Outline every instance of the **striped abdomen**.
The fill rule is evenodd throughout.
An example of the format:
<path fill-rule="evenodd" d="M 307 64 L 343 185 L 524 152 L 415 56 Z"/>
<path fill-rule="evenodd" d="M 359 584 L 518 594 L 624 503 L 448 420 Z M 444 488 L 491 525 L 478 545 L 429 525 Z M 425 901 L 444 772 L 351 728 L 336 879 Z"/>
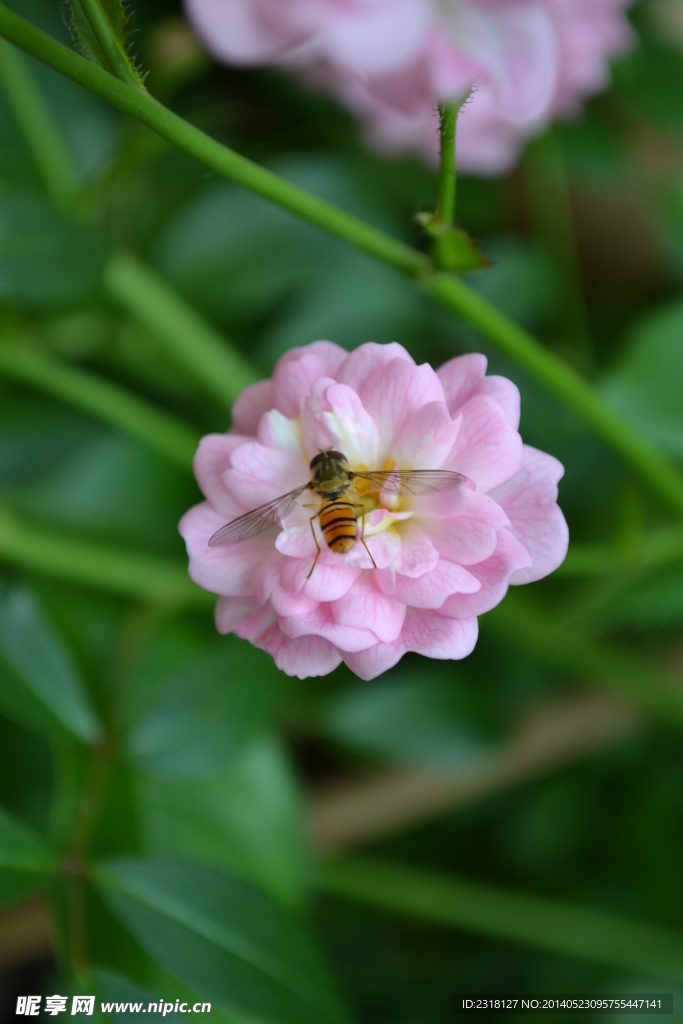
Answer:
<path fill-rule="evenodd" d="M 354 505 L 342 500 L 335 500 L 324 504 L 319 513 L 319 520 L 324 538 L 329 548 L 333 551 L 340 554 L 348 552 L 356 542 L 357 526 L 357 517 Z"/>

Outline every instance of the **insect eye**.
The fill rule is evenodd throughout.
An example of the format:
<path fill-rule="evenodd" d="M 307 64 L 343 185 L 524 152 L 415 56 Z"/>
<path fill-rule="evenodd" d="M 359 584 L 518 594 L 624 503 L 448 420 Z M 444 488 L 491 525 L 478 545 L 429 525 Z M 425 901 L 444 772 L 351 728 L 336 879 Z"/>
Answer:
<path fill-rule="evenodd" d="M 309 468 L 313 470 L 315 466 L 320 463 L 327 453 L 322 453 L 322 452 L 318 454 L 311 460 Z"/>
<path fill-rule="evenodd" d="M 346 456 L 342 453 L 335 451 L 329 451 L 324 454 L 328 457 L 339 460 L 345 462 L 347 461 Z"/>

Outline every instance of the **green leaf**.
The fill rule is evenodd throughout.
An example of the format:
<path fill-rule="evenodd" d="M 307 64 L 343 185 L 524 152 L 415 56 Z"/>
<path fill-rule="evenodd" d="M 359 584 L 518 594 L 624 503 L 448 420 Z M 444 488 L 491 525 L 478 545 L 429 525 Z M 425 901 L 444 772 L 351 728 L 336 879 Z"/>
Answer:
<path fill-rule="evenodd" d="M 83 683 L 68 651 L 43 615 L 30 593 L 23 589 L 12 589 L 0 594 L 0 701 L 10 715 L 31 726 L 50 732 L 65 730 L 83 741 L 94 742 L 100 734 L 100 726 Z"/>
<path fill-rule="evenodd" d="M 0 299 L 16 302 L 27 307 L 41 308 L 72 303 L 87 298 L 99 285 L 104 264 L 103 253 L 88 231 L 69 215 L 58 210 L 43 197 L 15 190 L 3 189 L 0 193 Z"/>
<path fill-rule="evenodd" d="M 311 869 L 301 795 L 285 752 L 280 744 L 272 740 L 260 740 L 252 745 L 222 773 L 209 780 L 185 783 L 140 777 L 135 786 L 140 824 L 145 848 L 150 854 L 187 858 L 231 870 L 261 886 L 286 905 L 301 904 L 311 876 Z"/>
<path fill-rule="evenodd" d="M 82 56 L 103 69 L 127 81 L 137 84 L 142 83 L 142 77 L 129 57 L 130 45 L 128 26 L 131 14 L 130 5 L 123 0 L 65 0 L 68 13 L 68 25 L 73 39 Z"/>
<path fill-rule="evenodd" d="M 486 741 L 471 721 L 471 709 L 468 697 L 452 670 L 447 673 L 430 671 L 426 678 L 413 672 L 400 670 L 371 687 L 354 685 L 337 693 L 328 700 L 322 711 L 322 724 L 327 733 L 346 746 L 365 754 L 387 758 L 396 762 L 443 766 L 471 763 L 486 749 Z"/>
<path fill-rule="evenodd" d="M 119 860 L 106 863 L 95 870 L 95 879 L 106 902 L 144 948 L 165 969 L 206 998 L 217 1001 L 229 1011 L 269 1024 L 340 1024 L 348 1019 L 315 946 L 295 919 L 254 889 L 226 874 L 198 866 L 162 861 Z"/>
<path fill-rule="evenodd" d="M 276 668 L 270 657 L 233 636 L 223 639 L 186 662 L 162 685 L 160 698 L 131 732 L 128 743 L 130 755 L 137 768 L 144 773 L 170 779 L 189 779 L 215 775 L 258 734 L 266 731 L 280 707 L 286 690 L 286 678 Z"/>
<path fill-rule="evenodd" d="M 628 416 L 630 422 L 677 457 L 683 457 L 683 392 L 681 384 L 683 377 L 683 301 L 680 300 L 649 315 L 633 329 L 629 337 L 622 357 L 617 367 L 606 379 L 601 389 L 604 396 L 614 408 Z"/>
<path fill-rule="evenodd" d="M 6 904 L 22 897 L 41 886 L 54 870 L 54 861 L 48 849 L 35 834 L 7 814 L 4 810 L 0 807 L 0 904 Z"/>

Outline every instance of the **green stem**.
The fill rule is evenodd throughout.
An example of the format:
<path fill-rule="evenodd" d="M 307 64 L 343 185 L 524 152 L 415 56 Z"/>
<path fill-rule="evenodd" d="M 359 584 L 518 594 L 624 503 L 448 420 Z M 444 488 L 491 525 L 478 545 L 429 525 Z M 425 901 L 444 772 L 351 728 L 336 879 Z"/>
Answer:
<path fill-rule="evenodd" d="M 0 507 L 0 560 L 30 571 L 35 571 L 68 582 L 90 586 L 102 591 L 173 607 L 211 608 L 216 598 L 192 584 L 188 577 L 186 566 L 179 561 L 125 550 L 109 545 L 101 545 L 73 539 L 43 528 L 30 525 L 4 507 Z"/>
<path fill-rule="evenodd" d="M 162 106 L 143 90 L 132 88 L 82 58 L 0 4 L 0 34 L 123 111 L 135 117 L 163 137 L 208 166 L 419 281 L 431 296 L 478 328 L 488 338 L 558 396 L 618 452 L 679 516 L 683 516 L 683 478 L 675 464 L 646 440 L 580 376 L 454 275 L 434 274 L 429 258 L 359 219 L 310 194 L 225 147 Z"/>
<path fill-rule="evenodd" d="M 222 402 L 230 407 L 242 390 L 257 379 L 257 373 L 242 355 L 150 268 L 130 254 L 111 258 L 105 270 L 105 285 L 110 295 L 138 319 L 173 355 L 188 371 Z"/>
<path fill-rule="evenodd" d="M 321 868 L 320 885 L 323 891 L 371 906 L 440 924 L 581 958 L 638 974 L 645 973 L 678 982 L 683 981 L 683 935 L 665 928 L 644 924 L 604 912 L 473 882 L 443 876 L 382 861 L 356 858 L 325 865 Z"/>
<path fill-rule="evenodd" d="M 567 344 L 579 349 L 590 367 L 594 366 L 594 356 L 576 242 L 567 173 L 561 139 L 555 129 L 551 129 L 528 145 L 522 165 L 530 220 L 534 234 L 545 248 L 554 256 L 560 275 L 560 303 L 558 327 Z"/>
<path fill-rule="evenodd" d="M 439 109 L 440 125 L 440 165 L 438 185 L 438 198 L 437 217 L 443 223 L 452 228 L 455 218 L 457 177 L 455 144 L 457 115 L 460 105 L 452 102 L 440 105 Z"/>
<path fill-rule="evenodd" d="M 564 618 L 560 622 L 556 613 L 549 614 L 527 598 L 517 593 L 508 593 L 505 601 L 481 620 L 482 633 L 490 632 L 529 654 L 537 662 L 565 675 L 569 675 L 631 699 L 640 707 L 659 718 L 679 726 L 683 725 L 683 692 L 678 679 L 630 651 L 626 651 L 604 642 L 594 642 Z"/>
<path fill-rule="evenodd" d="M 199 434 L 172 416 L 149 405 L 135 395 L 89 372 L 64 365 L 52 358 L 32 349 L 8 343 L 0 343 L 0 374 L 28 384 L 69 403 L 115 426 L 186 469 L 190 468 L 199 440 Z"/>
<path fill-rule="evenodd" d="M 0 80 L 6 99 L 47 191 L 57 204 L 64 206 L 69 204 L 76 192 L 78 184 L 76 169 L 66 146 L 22 53 L 4 40 L 0 40 Z"/>
<path fill-rule="evenodd" d="M 127 54 L 123 45 L 117 38 L 105 14 L 102 10 L 98 0 L 78 0 L 94 34 L 114 74 L 124 82 L 137 88 L 141 88 L 142 84 L 138 75 L 132 66 Z"/>

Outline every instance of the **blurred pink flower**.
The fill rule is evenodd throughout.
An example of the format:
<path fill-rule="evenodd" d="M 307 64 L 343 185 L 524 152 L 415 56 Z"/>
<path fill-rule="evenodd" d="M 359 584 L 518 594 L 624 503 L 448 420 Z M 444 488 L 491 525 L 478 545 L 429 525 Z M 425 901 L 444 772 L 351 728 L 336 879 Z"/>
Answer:
<path fill-rule="evenodd" d="M 195 474 L 207 501 L 188 511 L 179 526 L 188 547 L 192 580 L 220 596 L 215 613 L 219 632 L 233 632 L 270 653 L 284 672 L 302 677 L 326 674 L 343 661 L 358 675 L 368 680 L 390 668 L 409 650 L 437 659 L 461 659 L 471 652 L 477 640 L 477 618 L 502 600 L 510 583 L 523 584 L 550 574 L 564 559 L 568 542 L 567 526 L 555 498 L 564 467 L 551 456 L 522 444 L 519 432 L 519 391 L 507 378 L 485 375 L 486 358 L 475 354 L 454 358 L 436 372 L 427 364 L 417 366 L 400 344 L 364 344 L 350 354 L 328 341 L 289 351 L 277 364 L 272 378 L 247 387 L 233 407 L 233 432 L 205 436 L 195 458 Z M 432 496 L 388 498 L 366 516 L 365 538 L 378 569 L 368 568 L 368 555 L 359 542 L 344 556 L 333 552 L 324 545 L 313 575 L 307 579 L 317 550 L 310 529 L 309 491 L 286 518 L 282 527 L 229 546 L 208 547 L 209 538 L 228 521 L 311 480 L 309 461 L 319 450 L 343 451 L 351 468 L 452 469 L 469 477 L 468 485 Z"/>
<path fill-rule="evenodd" d="M 232 64 L 281 66 L 333 93 L 363 121 L 369 142 L 388 152 L 417 152 L 433 160 L 438 148 L 436 103 L 475 93 L 460 114 L 458 128 L 458 157 L 461 168 L 478 174 L 499 174 L 512 166 L 522 143 L 554 119 L 578 111 L 582 99 L 606 87 L 609 79 L 608 59 L 627 50 L 634 36 L 623 11 L 634 0 L 186 0 L 189 17 L 208 49 L 219 59 Z"/>

